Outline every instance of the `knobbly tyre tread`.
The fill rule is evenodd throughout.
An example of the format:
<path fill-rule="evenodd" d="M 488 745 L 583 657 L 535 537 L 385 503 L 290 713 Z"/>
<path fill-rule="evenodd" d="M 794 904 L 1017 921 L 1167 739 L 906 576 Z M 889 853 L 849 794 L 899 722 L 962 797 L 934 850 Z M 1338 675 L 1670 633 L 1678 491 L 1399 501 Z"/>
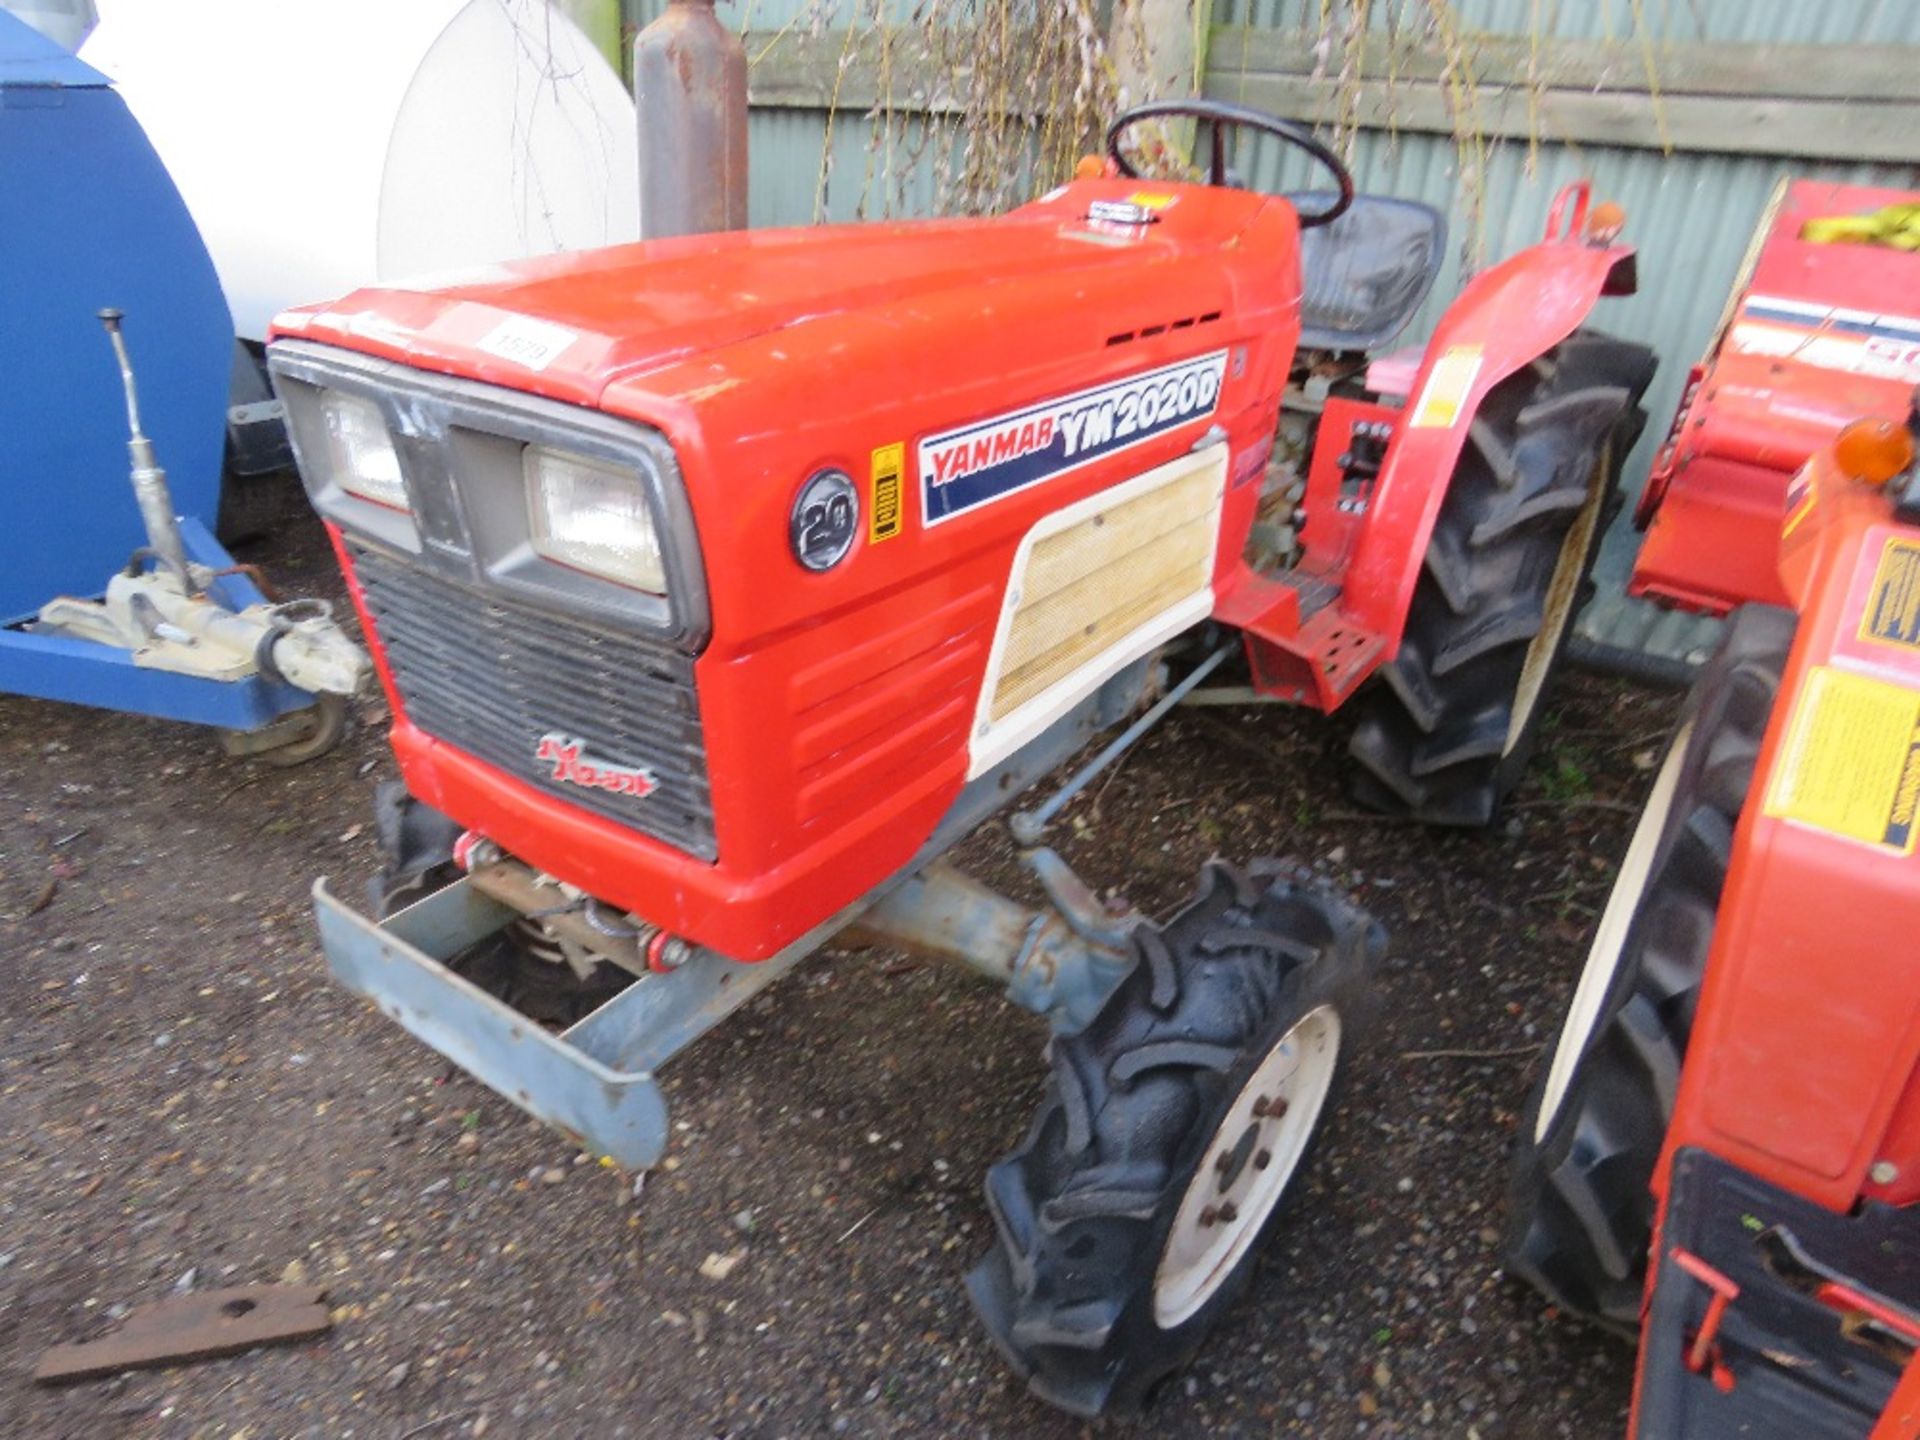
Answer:
<path fill-rule="evenodd" d="M 1214 861 L 1203 872 L 1197 895 L 1162 928 L 1143 926 L 1133 935 L 1135 965 L 1087 1028 L 1050 1044 L 1051 1076 L 1024 1142 L 990 1169 L 984 1187 L 998 1242 L 967 1279 L 970 1296 L 996 1344 L 1037 1396 L 1086 1417 L 1140 1405 L 1154 1385 L 1188 1360 L 1254 1269 L 1257 1243 L 1201 1310 L 1169 1331 L 1154 1318 L 1154 1283 L 1162 1249 L 1187 1187 L 1224 1115 L 1262 1058 L 1299 1018 L 1321 1004 L 1334 1003 L 1343 1022 L 1343 1052 L 1349 1048 L 1367 966 L 1384 950 L 1385 934 L 1360 910 L 1293 867 L 1260 861 L 1248 873 Z"/>
<path fill-rule="evenodd" d="M 1485 825 L 1525 768 L 1540 714 L 1537 704 L 1511 750 L 1505 745 L 1528 647 L 1546 623 L 1545 598 L 1566 538 L 1591 495 L 1592 479 L 1605 456 L 1601 508 L 1585 550 L 1573 607 L 1542 685 L 1550 682 L 1575 616 L 1591 591 L 1590 570 L 1599 542 L 1619 504 L 1619 470 L 1646 420 L 1639 401 L 1655 369 L 1650 349 L 1583 330 L 1494 387 L 1473 417 L 1424 558 L 1399 652 L 1356 703 L 1359 718 L 1350 742 L 1353 796 L 1370 808 L 1442 825 Z"/>
<path fill-rule="evenodd" d="M 256 475 L 241 475 L 228 464 L 223 469 L 215 520 L 215 535 L 222 545 L 231 547 L 270 536 L 287 524 L 311 516 L 304 490 L 292 470 L 279 470 Z"/>
<path fill-rule="evenodd" d="M 1655 1209 L 1649 1187 L 1670 1120 L 1737 825 L 1795 630 L 1792 611 L 1750 605 L 1736 613 L 1685 703 L 1674 737 L 1686 743 L 1665 824 L 1621 945 L 1619 967 L 1545 1136 L 1533 1139 L 1548 1084 L 1548 1055 L 1519 1125 L 1511 1172 L 1505 1266 L 1564 1310 L 1628 1338 L 1637 1332 Z"/>

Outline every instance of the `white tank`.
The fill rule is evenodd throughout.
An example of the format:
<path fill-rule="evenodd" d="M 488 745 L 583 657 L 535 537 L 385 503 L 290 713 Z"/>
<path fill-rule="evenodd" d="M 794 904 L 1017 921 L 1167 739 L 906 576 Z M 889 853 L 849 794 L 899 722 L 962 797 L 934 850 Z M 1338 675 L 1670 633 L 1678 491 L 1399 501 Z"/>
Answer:
<path fill-rule="evenodd" d="M 542 0 L 98 0 L 99 23 L 81 50 L 82 59 L 111 76 L 167 166 L 206 239 L 241 337 L 262 340 L 273 314 L 291 304 L 332 299 L 360 285 L 638 239 L 637 137 L 633 102 L 613 69 L 565 15 Z"/>
<path fill-rule="evenodd" d="M 93 0 L 0 0 L 0 7 L 27 23 L 47 38 L 69 50 L 77 51 L 95 20 Z"/>

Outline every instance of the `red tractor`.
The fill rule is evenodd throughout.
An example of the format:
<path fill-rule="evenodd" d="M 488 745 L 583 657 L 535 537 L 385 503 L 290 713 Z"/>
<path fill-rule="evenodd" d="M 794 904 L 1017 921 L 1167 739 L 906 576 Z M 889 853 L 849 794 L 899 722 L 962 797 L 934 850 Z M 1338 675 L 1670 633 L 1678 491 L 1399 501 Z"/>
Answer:
<path fill-rule="evenodd" d="M 1628 590 L 1665 603 L 1719 615 L 1748 600 L 1788 605 L 1774 561 L 1787 484 L 1812 453 L 1857 417 L 1903 418 L 1920 374 L 1920 223 L 1920 194 L 1792 179 L 1781 183 L 1765 209 L 1705 358 L 1691 371 L 1669 434 L 1658 455 L 1634 516 L 1644 538 Z"/>
<path fill-rule="evenodd" d="M 1911 1440 L 1920 1433 L 1920 1199 L 1920 616 L 1920 407 L 1920 254 L 1873 243 L 1848 208 L 1894 223 L 1918 198 L 1795 183 L 1775 200 L 1716 351 L 1696 377 L 1661 462 L 1636 587 L 1709 609 L 1740 603 L 1688 700 L 1602 916 L 1557 1045 L 1520 1125 L 1508 1265 L 1566 1310 L 1640 1339 L 1632 1434 L 1650 1440 L 1700 1436 Z M 1865 276 L 1898 280 L 1869 295 Z M 1850 404 L 1866 417 L 1839 429 Z"/>
<path fill-rule="evenodd" d="M 1444 227 L 1427 206 L 1366 195 L 1308 130 L 1253 110 L 1197 101 L 1137 108 L 1113 126 L 1108 169 L 1000 217 L 693 237 L 519 263 L 434 288 L 377 288 L 282 317 L 269 356 L 309 494 L 331 531 L 389 699 L 404 790 L 380 808 L 389 861 L 371 921 L 316 884 L 317 917 L 334 974 L 507 1098 L 628 1168 L 654 1164 L 669 1136 L 657 1068 L 811 952 L 858 937 L 962 959 L 1052 1023 L 1051 1076 L 1027 1138 L 987 1176 L 998 1241 L 969 1282 L 991 1336 L 1042 1398 L 1088 1416 L 1133 1403 L 1188 1357 L 1231 1300 L 1312 1139 L 1352 1036 L 1353 1002 L 1383 936 L 1360 911 L 1293 866 L 1209 867 L 1195 899 L 1163 926 L 1095 898 L 1041 842 L 1060 806 L 1186 693 L 1231 660 L 1261 697 L 1352 712 L 1357 789 L 1370 802 L 1439 823 L 1484 823 L 1518 775 L 1640 416 L 1651 353 L 1582 329 L 1597 298 L 1632 290 L 1634 258 L 1580 184 L 1556 201 L 1544 241 L 1474 279 L 1390 393 L 1367 388 L 1368 355 L 1408 322 L 1438 270 Z M 1047 800 L 1008 817 L 1047 903 L 1023 906 L 963 876 L 941 855 L 1106 731 L 1121 732 Z M 1329 190 L 1280 198 L 1230 185 L 1226 138 L 1248 127 L 1309 151 L 1331 175 Z M 1141 179 L 1132 136 L 1169 116 L 1198 122 L 1213 143 L 1205 183 Z M 1304 435 L 1303 466 L 1275 446 Z"/>

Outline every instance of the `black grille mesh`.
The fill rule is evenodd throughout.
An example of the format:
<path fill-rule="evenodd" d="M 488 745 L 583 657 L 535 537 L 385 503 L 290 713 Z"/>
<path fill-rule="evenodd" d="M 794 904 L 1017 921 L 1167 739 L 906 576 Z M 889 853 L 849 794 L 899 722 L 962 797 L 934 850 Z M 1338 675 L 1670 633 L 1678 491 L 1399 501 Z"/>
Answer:
<path fill-rule="evenodd" d="M 629 632 L 604 630 L 455 582 L 424 567 L 363 546 L 351 546 L 355 569 L 407 713 L 420 730 L 549 793 L 704 859 L 716 858 L 710 792 L 690 658 L 665 644 Z M 583 742 L 585 757 L 609 765 L 646 767 L 659 787 L 641 798 L 554 780 L 552 765 L 535 757 L 541 738 L 552 732 Z"/>

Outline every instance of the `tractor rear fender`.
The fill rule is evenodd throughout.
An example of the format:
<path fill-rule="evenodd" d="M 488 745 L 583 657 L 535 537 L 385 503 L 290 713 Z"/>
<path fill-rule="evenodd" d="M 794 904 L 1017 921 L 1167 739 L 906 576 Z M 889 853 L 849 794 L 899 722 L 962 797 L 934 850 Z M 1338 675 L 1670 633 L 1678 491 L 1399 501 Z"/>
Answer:
<path fill-rule="evenodd" d="M 1395 656 L 1432 531 L 1471 422 L 1489 391 L 1567 338 L 1582 325 L 1600 295 L 1633 292 L 1633 250 L 1625 247 L 1600 247 L 1565 238 L 1551 238 L 1520 252 L 1476 277 L 1450 306 L 1434 332 L 1375 486 L 1372 504 L 1345 579 L 1342 608 L 1352 620 L 1384 638 L 1383 660 Z M 1578 234 L 1585 207 L 1582 195 L 1572 232 Z"/>

